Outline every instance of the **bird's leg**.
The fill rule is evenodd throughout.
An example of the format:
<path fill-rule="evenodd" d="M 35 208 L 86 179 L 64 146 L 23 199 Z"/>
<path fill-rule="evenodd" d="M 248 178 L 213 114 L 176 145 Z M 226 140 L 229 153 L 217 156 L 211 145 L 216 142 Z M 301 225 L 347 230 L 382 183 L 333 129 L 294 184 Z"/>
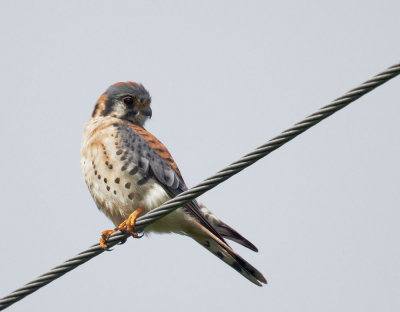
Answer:
<path fill-rule="evenodd" d="M 142 213 L 143 209 L 144 208 L 140 207 L 137 209 L 132 213 L 130 215 L 126 220 L 121 223 L 118 227 L 113 230 L 106 230 L 102 232 L 100 240 L 100 245 L 103 249 L 107 249 L 108 247 L 106 243 L 109 236 L 117 231 L 127 232 L 136 238 L 138 237 L 138 233 L 134 232 L 133 230 L 136 220 L 141 213 Z"/>
<path fill-rule="evenodd" d="M 132 230 L 135 225 L 136 220 L 141 213 L 142 213 L 143 209 L 142 207 L 139 207 L 132 213 L 130 215 L 127 219 L 118 226 L 118 230 L 123 231 L 125 231 L 132 235 L 133 237 L 137 238 L 138 236 L 138 234 Z"/>

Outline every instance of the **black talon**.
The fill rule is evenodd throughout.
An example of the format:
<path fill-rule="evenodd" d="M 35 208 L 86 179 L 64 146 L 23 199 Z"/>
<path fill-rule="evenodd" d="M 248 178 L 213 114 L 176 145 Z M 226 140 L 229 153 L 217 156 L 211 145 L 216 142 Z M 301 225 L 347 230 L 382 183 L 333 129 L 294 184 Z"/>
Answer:
<path fill-rule="evenodd" d="M 141 232 L 136 234 L 138 234 L 137 238 L 136 236 L 135 238 L 139 239 L 143 237 L 144 236 L 144 232 Z M 141 235 L 140 236 L 140 234 L 141 234 Z"/>
<path fill-rule="evenodd" d="M 121 240 L 118 244 L 118 245 L 122 245 L 122 244 L 126 243 L 127 239 L 128 238 L 125 238 Z"/>

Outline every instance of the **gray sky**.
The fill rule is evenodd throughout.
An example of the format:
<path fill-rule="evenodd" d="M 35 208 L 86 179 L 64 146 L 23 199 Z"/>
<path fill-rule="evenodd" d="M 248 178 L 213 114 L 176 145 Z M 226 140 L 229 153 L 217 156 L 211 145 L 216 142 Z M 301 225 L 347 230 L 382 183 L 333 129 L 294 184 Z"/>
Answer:
<path fill-rule="evenodd" d="M 101 231 L 113 227 L 110 221 L 98 211 L 84 183 L 80 168 L 80 143 L 83 124 L 89 117 L 97 98 L 113 82 L 130 80 L 142 82 L 153 97 L 153 117 L 146 127 L 167 146 L 177 162 L 188 185 L 193 186 L 330 101 L 400 60 L 399 19 L 400 1 L 296 1 L 276 2 L 256 1 L 146 1 L 2 1 L 0 5 L 0 83 L 3 96 L 0 117 L 0 137 L 3 147 L 0 162 L 2 253 L 0 259 L 1 297 L 96 242 Z M 259 289 L 189 238 L 170 235 L 156 235 L 138 240 L 130 239 L 126 244 L 96 258 L 11 307 L 8 311 L 109 311 L 122 308 L 131 311 L 320 311 L 400 311 L 400 226 L 400 165 L 400 81 L 398 77 L 354 103 L 238 175 L 201 197 L 215 214 L 238 230 L 260 249 L 258 254 L 232 244 L 242 256 L 264 273 L 270 284 Z"/>

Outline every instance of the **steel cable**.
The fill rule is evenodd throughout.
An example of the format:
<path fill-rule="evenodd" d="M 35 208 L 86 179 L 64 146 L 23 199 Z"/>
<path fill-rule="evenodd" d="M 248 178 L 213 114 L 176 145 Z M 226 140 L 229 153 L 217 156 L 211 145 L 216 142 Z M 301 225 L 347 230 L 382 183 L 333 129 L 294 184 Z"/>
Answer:
<path fill-rule="evenodd" d="M 390 67 L 383 72 L 379 74 L 325 106 L 295 125 L 243 157 L 204 181 L 163 204 L 159 207 L 138 218 L 134 230 L 138 231 L 143 230 L 144 227 L 152 223 L 218 185 L 270 153 L 321 121 L 377 87 L 400 74 L 400 63 Z M 105 251 L 99 244 L 96 244 L 56 267 L 8 295 L 0 300 L 0 311 L 20 300 L 68 272 Z M 126 240 L 130 235 L 119 232 L 110 236 L 108 240 L 108 246 L 111 247 Z"/>

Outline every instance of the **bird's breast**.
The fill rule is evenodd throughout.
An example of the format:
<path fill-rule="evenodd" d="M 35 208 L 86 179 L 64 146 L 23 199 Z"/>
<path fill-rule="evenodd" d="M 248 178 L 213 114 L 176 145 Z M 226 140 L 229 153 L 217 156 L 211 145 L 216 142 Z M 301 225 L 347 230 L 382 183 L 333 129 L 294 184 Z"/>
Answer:
<path fill-rule="evenodd" d="M 103 211 L 113 222 L 117 226 L 122 222 L 134 211 L 141 206 L 144 209 L 143 214 L 159 206 L 170 198 L 162 186 L 153 178 L 148 175 L 143 175 L 140 171 L 137 164 L 128 156 L 129 152 L 123 149 L 120 135 L 113 125 L 115 120 L 103 118 L 98 118 L 103 120 L 92 119 L 85 125 L 84 134 L 82 141 L 82 151 L 81 166 L 87 186 L 99 209 Z M 181 232 L 181 223 L 186 219 L 184 211 L 180 209 L 146 228 L 145 230 L 161 232 Z"/>

